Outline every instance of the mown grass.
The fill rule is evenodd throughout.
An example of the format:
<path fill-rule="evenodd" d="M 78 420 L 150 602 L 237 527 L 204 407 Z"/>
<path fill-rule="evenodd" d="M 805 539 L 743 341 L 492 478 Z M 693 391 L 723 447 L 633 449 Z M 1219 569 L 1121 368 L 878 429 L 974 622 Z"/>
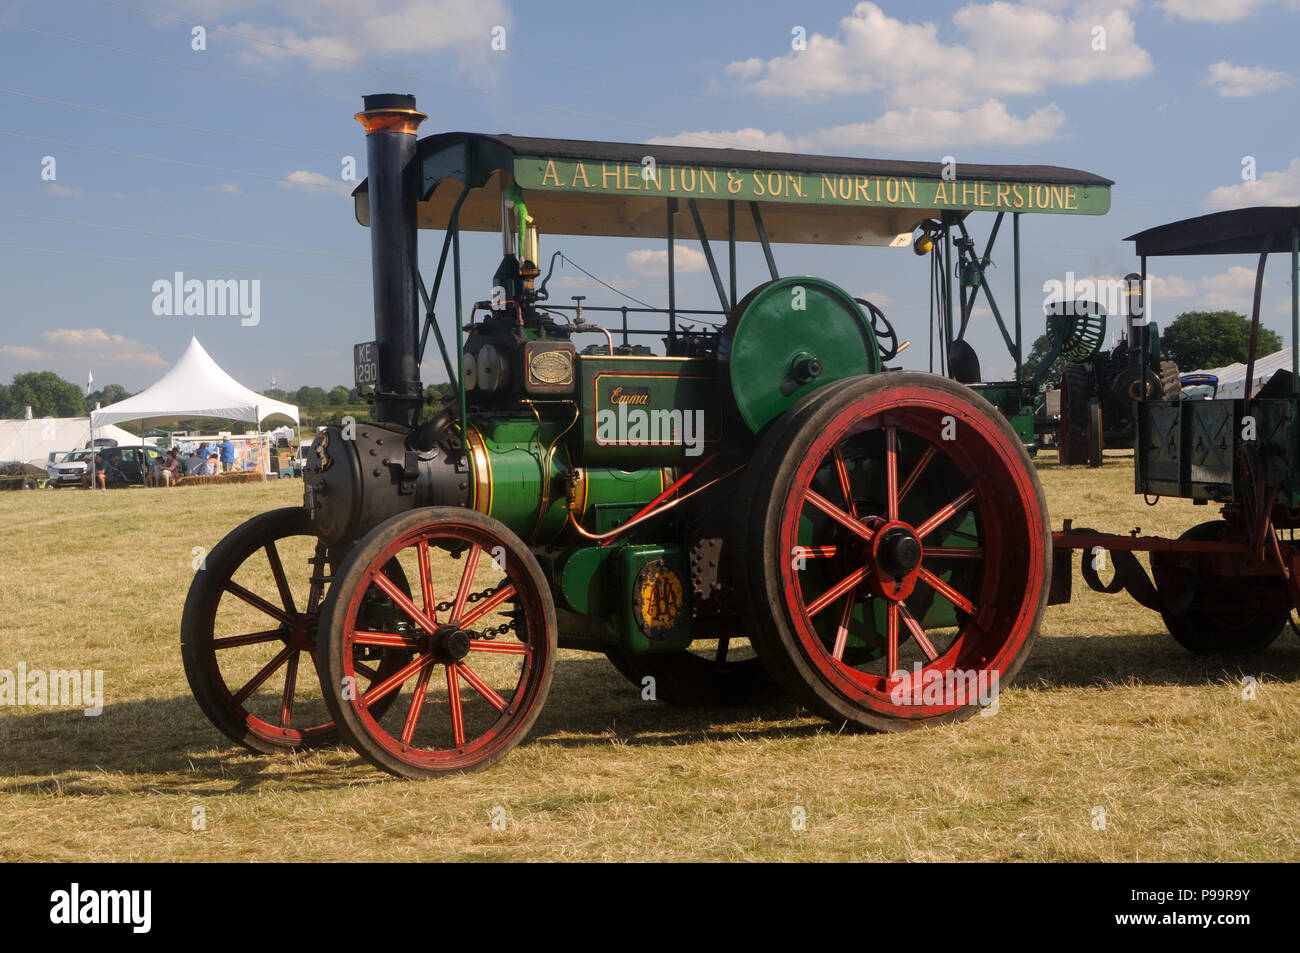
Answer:
<path fill-rule="evenodd" d="M 0 708 L 0 860 L 650 859 L 1291 860 L 1300 856 L 1300 824 L 1292 807 L 1300 796 L 1300 641 L 1288 630 L 1266 654 L 1239 660 L 1191 657 L 1166 635 L 1158 616 L 1125 597 L 1092 594 L 1075 574 L 1075 602 L 1049 609 L 1039 642 L 1016 682 L 1002 693 L 999 713 L 954 726 L 897 735 L 845 734 L 789 704 L 761 710 L 679 710 L 647 701 L 600 656 L 563 652 L 548 704 L 529 740 L 494 770 L 421 784 L 391 780 L 342 748 L 280 759 L 253 756 L 225 742 L 190 698 L 179 656 L 178 626 L 196 545 L 209 548 L 231 528 L 261 511 L 298 502 L 301 484 L 98 492 L 62 491 L 0 493 L 0 667 L 104 669 L 107 706 L 98 719 L 58 708 Z M 1171 500 L 1149 509 L 1132 492 L 1131 457 L 1115 453 L 1096 471 L 1039 464 L 1056 528 L 1067 515 L 1081 526 L 1172 535 L 1216 515 L 1214 509 Z M 1242 698 L 1246 675 L 1258 680 L 1254 701 Z M 206 830 L 193 830 L 195 808 L 202 808 Z M 807 819 L 803 831 L 790 823 L 800 808 Z"/>

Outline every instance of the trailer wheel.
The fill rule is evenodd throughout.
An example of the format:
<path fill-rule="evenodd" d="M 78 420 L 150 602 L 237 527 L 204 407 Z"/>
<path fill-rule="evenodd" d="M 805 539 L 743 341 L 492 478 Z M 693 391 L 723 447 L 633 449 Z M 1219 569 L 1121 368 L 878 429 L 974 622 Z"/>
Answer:
<path fill-rule="evenodd" d="M 1197 554 L 1168 554 L 1153 551 L 1151 555 L 1152 574 L 1159 594 L 1167 606 L 1161 616 L 1171 636 L 1183 647 L 1196 654 L 1247 654 L 1263 651 L 1281 634 L 1290 616 L 1291 605 L 1285 580 L 1279 575 L 1230 577 L 1214 575 L 1204 570 Z M 1219 520 L 1200 524 L 1183 533 L 1180 540 L 1219 541 L 1230 524 Z"/>
<path fill-rule="evenodd" d="M 1076 364 L 1066 364 L 1062 373 L 1060 401 L 1060 418 L 1058 434 L 1058 450 L 1059 462 L 1064 465 L 1082 465 L 1088 462 L 1089 423 L 1088 416 L 1089 401 L 1094 397 L 1092 380 L 1086 368 Z"/>
<path fill-rule="evenodd" d="M 460 507 L 431 507 L 393 516 L 362 538 L 342 562 L 322 610 L 322 675 L 326 702 L 345 739 L 370 763 L 397 776 L 419 779 L 487 767 L 499 761 L 525 737 L 538 717 L 549 691 L 557 649 L 557 623 L 551 593 L 535 557 L 520 538 L 498 520 Z M 387 678 L 361 691 L 353 662 L 357 646 L 395 647 L 410 653 L 410 661 Z M 382 628 L 366 626 L 362 613 L 364 592 L 376 585 L 395 601 L 404 618 Z M 420 585 L 418 595 L 409 599 L 386 580 L 380 568 L 394 560 Z M 383 712 L 375 703 L 394 697 L 391 709 Z"/>
<path fill-rule="evenodd" d="M 182 658 L 190 688 L 203 713 L 230 739 L 257 753 L 273 754 L 332 743 L 338 735 L 316 687 L 316 638 L 320 604 L 328 571 L 304 509 L 294 506 L 259 514 L 229 533 L 201 560 L 187 597 L 181 625 Z M 359 652 L 355 667 L 365 680 L 385 677 L 405 660 L 400 652 L 370 649 Z M 406 592 L 407 582 L 396 566 L 387 570 L 395 586 Z M 373 615 L 387 598 L 371 594 L 364 611 Z M 302 672 L 304 655 L 310 667 Z M 317 569 L 306 560 L 317 559 Z"/>
<path fill-rule="evenodd" d="M 946 379 L 915 372 L 892 372 L 856 379 L 824 401 L 781 419 L 767 434 L 755 459 L 769 458 L 768 466 L 747 468 L 737 507 L 736 538 L 741 540 L 738 591 L 755 649 L 778 683 L 810 709 L 832 720 L 874 730 L 893 731 L 968 718 L 1017 672 L 1034 641 L 1048 594 L 1051 554 L 1046 506 L 1037 476 L 1015 432 L 995 408 L 972 391 Z"/>
<path fill-rule="evenodd" d="M 766 704 L 781 696 L 780 690 L 752 650 L 731 640 L 719 638 L 717 647 L 704 650 L 687 649 L 664 653 L 632 653 L 608 651 L 606 655 L 615 668 L 636 687 L 643 688 L 645 677 L 653 677 L 656 699 L 671 705 L 685 707 L 725 706 L 742 707 Z"/>

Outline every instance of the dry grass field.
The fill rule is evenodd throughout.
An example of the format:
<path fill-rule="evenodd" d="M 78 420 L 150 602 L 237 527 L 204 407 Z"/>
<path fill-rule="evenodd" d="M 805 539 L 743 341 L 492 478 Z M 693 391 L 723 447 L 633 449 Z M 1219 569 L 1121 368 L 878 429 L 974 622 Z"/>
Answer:
<path fill-rule="evenodd" d="M 1194 658 L 1170 639 L 1157 616 L 1127 598 L 1089 592 L 1076 571 L 1074 603 L 1050 608 L 1037 646 L 1015 683 L 1002 692 L 999 713 L 954 726 L 897 735 L 844 734 L 789 704 L 758 710 L 677 710 L 642 698 L 603 657 L 562 652 L 547 706 L 530 739 L 493 770 L 420 784 L 390 779 L 343 748 L 283 758 L 256 757 L 224 741 L 190 698 L 180 658 L 178 629 L 195 546 L 210 547 L 235 525 L 259 512 L 299 502 L 301 483 L 98 493 L 65 490 L 0 493 L 0 669 L 103 669 L 106 706 L 98 718 L 65 708 L 0 707 L 0 860 L 351 860 L 535 859 L 544 860 L 1294 860 L 1300 857 L 1300 640 L 1289 630 L 1265 654 L 1240 660 Z M 1214 508 L 1167 500 L 1150 509 L 1132 491 L 1131 455 L 1113 454 L 1099 471 L 1040 464 L 1055 529 L 1065 517 L 1100 530 L 1174 534 L 1216 515 Z M 1258 679 L 1254 700 L 1242 699 L 1245 675 Z M 202 808 L 206 829 L 193 830 L 194 808 Z M 807 816 L 805 830 L 791 826 L 798 808 Z"/>

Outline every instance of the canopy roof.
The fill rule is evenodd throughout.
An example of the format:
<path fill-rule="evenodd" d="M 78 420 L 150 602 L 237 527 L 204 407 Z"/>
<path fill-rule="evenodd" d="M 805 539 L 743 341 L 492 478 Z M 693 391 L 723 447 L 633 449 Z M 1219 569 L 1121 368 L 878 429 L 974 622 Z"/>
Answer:
<path fill-rule="evenodd" d="M 259 424 L 267 418 L 280 417 L 299 423 L 298 407 L 257 394 L 233 379 L 210 356 L 193 337 L 187 348 L 171 369 L 145 391 L 91 413 L 91 425 L 98 428 L 106 424 L 128 421 L 162 421 L 198 417 L 217 417 Z"/>
<path fill-rule="evenodd" d="M 501 192 L 512 183 L 521 189 L 529 211 L 542 233 L 626 237 L 667 237 L 666 198 L 680 199 L 677 215 L 687 214 L 685 199 L 695 199 L 709 235 L 726 235 L 728 200 L 760 203 L 764 227 L 772 242 L 866 245 L 885 244 L 908 245 L 915 224 L 946 212 L 961 214 L 977 211 L 1101 215 L 1109 210 L 1111 180 L 1079 170 L 1042 166 L 957 164 L 948 178 L 941 163 L 804 155 L 763 151 L 554 139 L 448 132 L 420 140 L 416 157 L 421 185 L 418 221 L 420 228 L 446 229 L 452 208 L 465 184 L 472 188 L 460 212 L 460 228 L 473 231 L 498 231 L 501 227 Z M 759 240 L 753 218 L 743 206 L 735 214 L 738 240 Z M 357 221 L 369 226 L 368 179 L 354 191 Z M 678 235 L 692 234 L 679 221 L 673 226 Z"/>
<path fill-rule="evenodd" d="M 1285 251 L 1291 248 L 1290 232 L 1300 226 L 1300 205 L 1243 208 L 1219 212 L 1162 225 L 1132 235 L 1125 239 L 1134 241 L 1136 254 L 1147 257 L 1261 253 L 1265 236 L 1273 234 L 1272 251 Z"/>

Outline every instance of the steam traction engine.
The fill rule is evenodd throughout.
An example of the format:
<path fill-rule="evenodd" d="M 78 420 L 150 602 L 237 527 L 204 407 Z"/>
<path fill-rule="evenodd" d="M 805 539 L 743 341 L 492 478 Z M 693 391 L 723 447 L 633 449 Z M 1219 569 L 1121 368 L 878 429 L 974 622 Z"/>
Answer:
<path fill-rule="evenodd" d="M 355 191 L 358 219 L 372 230 L 375 342 L 358 346 L 358 375 L 375 380 L 375 422 L 327 428 L 316 437 L 305 476 L 305 505 L 256 516 L 218 544 L 196 577 L 186 606 L 182 641 L 189 682 L 204 711 L 228 736 L 259 752 L 293 750 L 341 736 L 377 767 L 410 778 L 494 764 L 529 732 L 547 696 L 559 647 L 602 652 L 645 696 L 677 704 L 748 704 L 781 690 L 835 723 L 887 731 L 961 719 L 979 709 L 979 689 L 1008 683 L 1029 653 L 1047 597 L 1052 552 L 1044 496 L 1021 441 L 1000 413 L 970 389 L 933 374 L 884 370 L 898 343 L 881 311 L 820 278 L 779 276 L 769 242 L 905 245 L 915 222 L 1011 197 L 1010 186 L 946 196 L 938 165 L 451 133 L 416 141 L 420 115 L 411 96 L 366 96 L 369 179 Z M 540 266 L 537 225 L 557 233 L 667 239 L 668 309 L 551 304 Z M 676 307 L 674 239 L 685 230 L 700 242 L 721 306 L 715 313 Z M 1069 170 L 967 167 L 999 183 L 1036 176 L 1027 194 L 1096 203 L 1106 181 Z M 485 301 L 463 301 L 460 233 L 501 230 L 503 251 Z M 418 368 L 431 333 L 459 399 L 435 414 L 425 406 Z M 736 242 L 758 243 L 771 278 L 737 300 Z M 431 292 L 416 269 L 417 225 L 444 230 Z M 434 315 L 449 275 L 454 308 L 449 337 Z M 725 236 L 730 289 L 708 235 Z M 666 355 L 632 342 L 641 334 L 663 339 Z M 321 687 L 299 669 L 312 662 Z"/>

